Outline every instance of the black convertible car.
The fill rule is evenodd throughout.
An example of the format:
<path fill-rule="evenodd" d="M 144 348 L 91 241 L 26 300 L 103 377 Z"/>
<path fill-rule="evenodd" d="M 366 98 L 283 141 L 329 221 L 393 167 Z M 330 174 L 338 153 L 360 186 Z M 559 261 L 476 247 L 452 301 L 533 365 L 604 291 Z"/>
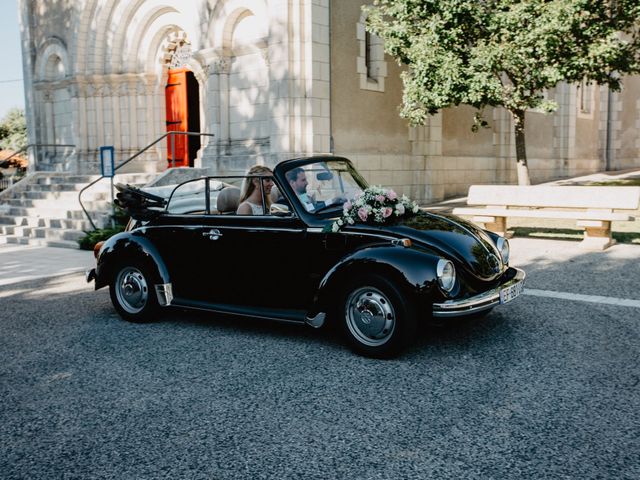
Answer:
<path fill-rule="evenodd" d="M 183 183 L 164 194 L 120 186 L 119 204 L 133 216 L 127 231 L 114 236 L 99 247 L 96 268 L 87 272 L 87 281 L 95 280 L 95 289 L 109 286 L 113 306 L 124 319 L 136 322 L 153 321 L 161 307 L 177 306 L 281 321 L 305 323 L 318 328 L 327 321 L 339 323 L 349 344 L 359 353 L 384 358 L 396 354 L 410 341 L 418 322 L 441 321 L 454 317 L 481 316 L 500 304 L 509 302 L 522 292 L 525 272 L 509 266 L 509 246 L 507 240 L 455 216 L 425 212 L 390 191 L 371 189 L 346 158 L 324 156 L 283 161 L 276 166 L 272 176 L 260 175 L 263 214 L 237 215 L 239 199 L 241 177 L 205 177 Z"/>

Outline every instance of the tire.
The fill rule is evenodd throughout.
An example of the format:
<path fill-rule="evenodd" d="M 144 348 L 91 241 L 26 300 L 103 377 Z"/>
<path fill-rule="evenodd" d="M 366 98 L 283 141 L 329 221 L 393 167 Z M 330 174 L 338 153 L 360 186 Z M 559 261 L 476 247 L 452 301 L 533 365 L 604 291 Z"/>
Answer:
<path fill-rule="evenodd" d="M 142 265 L 136 262 L 124 264 L 115 269 L 115 274 L 109 286 L 110 295 L 113 306 L 121 317 L 127 321 L 137 323 L 144 323 L 152 321 L 156 316 L 159 306 L 148 269 Z"/>
<path fill-rule="evenodd" d="M 389 358 L 397 355 L 408 343 L 415 333 L 416 323 L 414 309 L 404 293 L 387 279 L 377 274 L 372 274 L 355 278 L 346 285 L 338 306 L 337 317 L 342 328 L 343 334 L 347 342 L 356 353 L 369 357 L 380 358 Z"/>

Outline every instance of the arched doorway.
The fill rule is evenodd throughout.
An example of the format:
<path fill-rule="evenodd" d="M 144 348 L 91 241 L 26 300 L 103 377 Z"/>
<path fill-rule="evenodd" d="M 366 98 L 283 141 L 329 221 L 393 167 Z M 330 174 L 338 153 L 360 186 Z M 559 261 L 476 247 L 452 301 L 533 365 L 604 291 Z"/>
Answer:
<path fill-rule="evenodd" d="M 166 116 L 166 126 L 167 132 L 174 131 L 200 132 L 199 85 L 192 71 L 183 67 L 168 70 L 168 76 L 165 88 Z M 193 167 L 197 153 L 201 146 L 201 138 L 196 136 L 172 135 L 167 138 L 167 159 L 169 167 Z"/>

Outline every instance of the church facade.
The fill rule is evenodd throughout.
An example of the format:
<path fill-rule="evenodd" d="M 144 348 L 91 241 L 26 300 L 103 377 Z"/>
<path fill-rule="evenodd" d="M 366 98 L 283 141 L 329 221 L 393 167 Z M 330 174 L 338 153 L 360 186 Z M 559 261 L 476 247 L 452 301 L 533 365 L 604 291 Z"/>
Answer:
<path fill-rule="evenodd" d="M 98 173 L 100 146 L 113 145 L 118 163 L 136 154 L 171 130 L 203 132 L 208 136 L 158 140 L 126 167 L 128 171 L 160 172 L 171 166 L 199 167 L 220 173 L 241 173 L 254 163 L 273 165 L 282 159 L 327 152 L 351 158 L 370 183 L 389 185 L 424 203 L 463 193 L 471 183 L 507 183 L 515 181 L 515 150 L 511 119 L 503 109 L 489 109 L 484 114 L 491 127 L 472 134 L 473 109 L 465 107 L 447 109 L 430 118 L 425 126 L 410 128 L 397 112 L 402 99 L 401 68 L 383 52 L 381 41 L 365 32 L 361 0 L 31 0 L 19 0 L 20 8 L 29 143 L 47 145 L 30 158 L 31 170 L 48 168 L 73 173 Z M 547 94 L 558 102 L 559 110 L 550 116 L 534 111 L 527 113 L 527 145 L 533 182 L 602 170 L 640 166 L 640 79 L 628 78 L 621 94 L 591 85 L 561 85 Z"/>

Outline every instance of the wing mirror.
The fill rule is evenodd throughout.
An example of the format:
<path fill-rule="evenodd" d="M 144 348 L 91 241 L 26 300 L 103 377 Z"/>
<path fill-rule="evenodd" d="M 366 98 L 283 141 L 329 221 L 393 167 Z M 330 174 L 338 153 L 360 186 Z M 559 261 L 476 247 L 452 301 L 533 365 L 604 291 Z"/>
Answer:
<path fill-rule="evenodd" d="M 290 216 L 291 212 L 288 206 L 283 204 L 277 203 L 275 203 L 270 206 L 270 213 L 271 215 L 280 216 Z"/>

